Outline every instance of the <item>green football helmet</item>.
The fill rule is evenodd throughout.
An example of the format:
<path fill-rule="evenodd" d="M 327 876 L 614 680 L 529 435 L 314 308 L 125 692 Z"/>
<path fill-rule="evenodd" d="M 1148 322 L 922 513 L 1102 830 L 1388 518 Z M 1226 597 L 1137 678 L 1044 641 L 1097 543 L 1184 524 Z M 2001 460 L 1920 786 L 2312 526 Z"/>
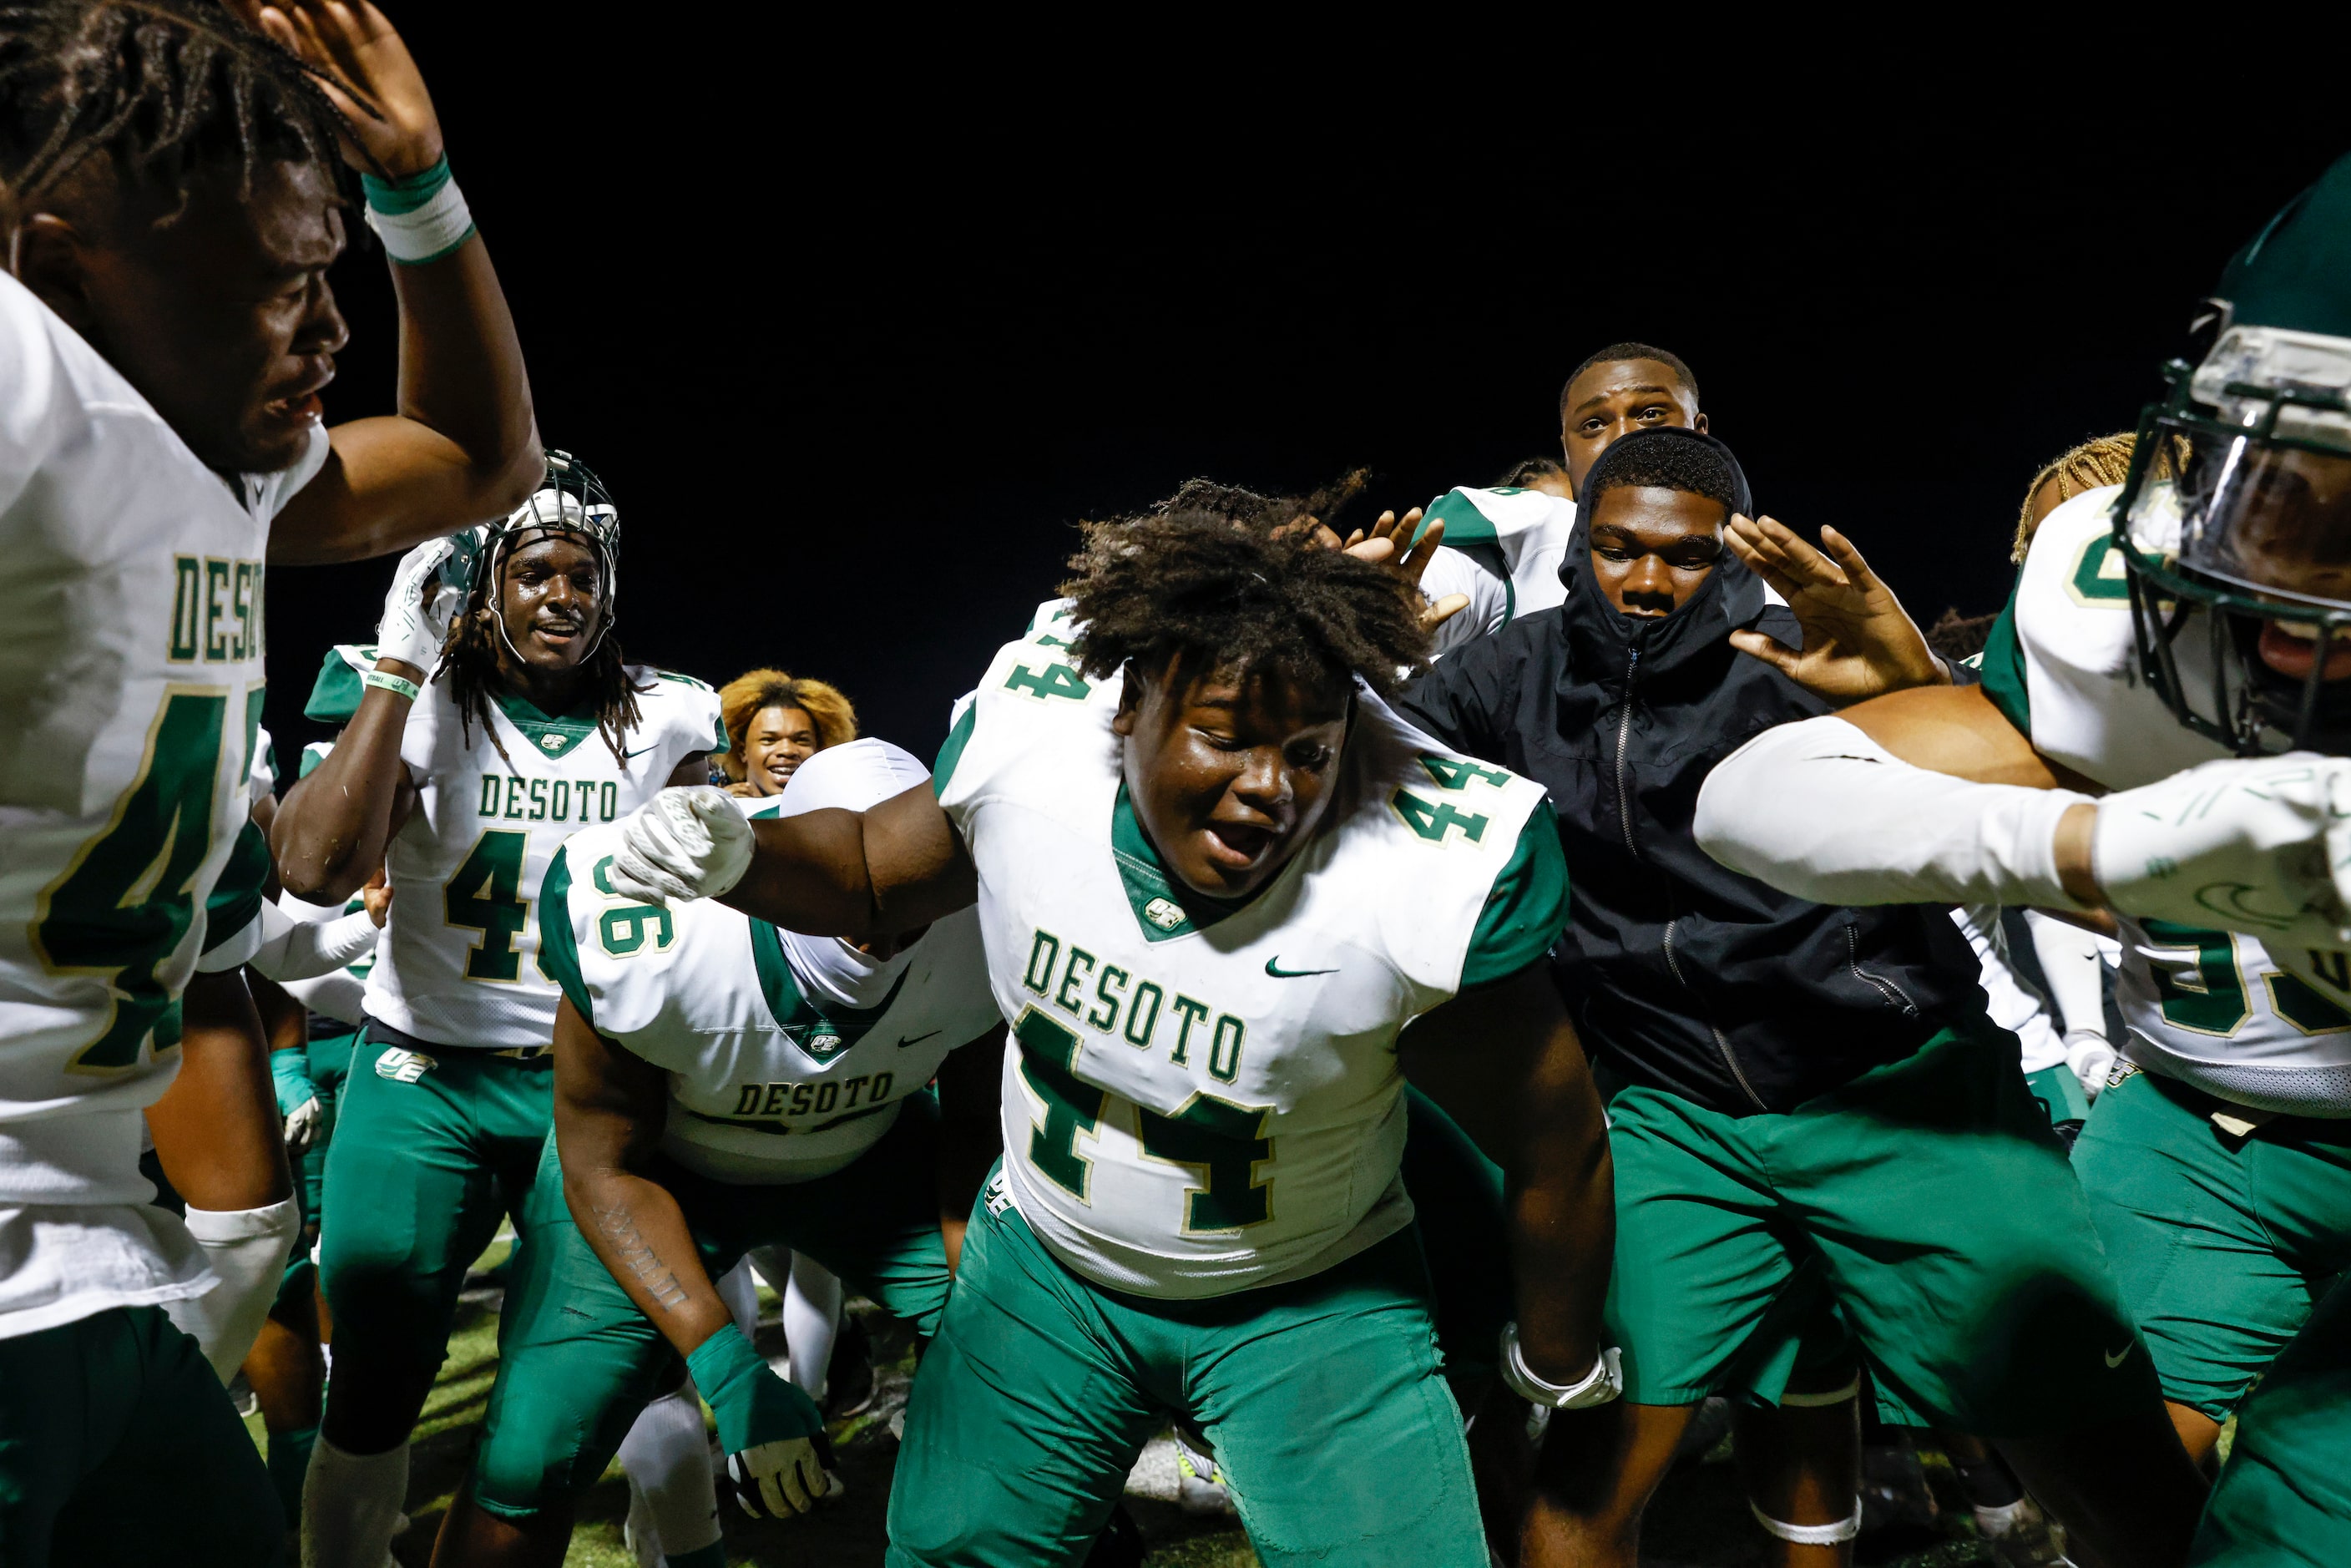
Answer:
<path fill-rule="evenodd" d="M 2298 748 L 2351 755 L 2351 679 L 2326 680 L 2327 663 L 2351 661 L 2351 155 L 2284 207 L 2230 263 L 2199 327 L 2216 336 L 2199 364 L 2178 359 L 2166 367 L 2169 394 L 2143 413 L 2131 467 L 2114 513 L 2116 547 L 2125 564 L 2140 674 L 2186 727 L 2248 756 Z"/>

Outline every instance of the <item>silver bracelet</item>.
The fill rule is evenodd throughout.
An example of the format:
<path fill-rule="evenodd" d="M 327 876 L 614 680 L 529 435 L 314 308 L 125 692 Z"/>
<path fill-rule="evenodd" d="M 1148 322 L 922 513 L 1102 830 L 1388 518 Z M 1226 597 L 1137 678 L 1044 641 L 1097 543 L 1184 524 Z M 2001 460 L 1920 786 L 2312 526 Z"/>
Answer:
<path fill-rule="evenodd" d="M 1514 1321 L 1506 1326 L 1501 1335 L 1502 1377 L 1517 1395 L 1535 1405 L 1560 1410 L 1584 1408 L 1610 1402 L 1622 1396 L 1621 1352 L 1614 1346 L 1603 1349 L 1596 1356 L 1592 1370 L 1574 1385 L 1553 1385 L 1537 1375 L 1526 1365 Z"/>

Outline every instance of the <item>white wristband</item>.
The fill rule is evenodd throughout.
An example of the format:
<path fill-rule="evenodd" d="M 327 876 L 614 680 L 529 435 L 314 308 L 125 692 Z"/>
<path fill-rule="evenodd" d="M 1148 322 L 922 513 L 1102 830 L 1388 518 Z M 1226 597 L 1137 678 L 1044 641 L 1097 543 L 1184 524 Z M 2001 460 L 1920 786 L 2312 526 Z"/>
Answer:
<path fill-rule="evenodd" d="M 1526 1364 L 1514 1322 L 1506 1325 L 1501 1336 L 1502 1376 L 1514 1392 L 1531 1403 L 1552 1409 L 1580 1409 L 1615 1400 L 1622 1393 L 1621 1354 L 1614 1346 L 1601 1350 L 1589 1374 L 1573 1385 L 1554 1385 L 1538 1376 Z"/>
<path fill-rule="evenodd" d="M 460 190 L 447 174 L 445 159 L 433 170 L 405 182 L 379 182 L 371 177 L 363 182 L 367 191 L 366 222 L 375 230 L 392 259 L 408 265 L 423 265 L 451 254 L 471 237 L 476 228 Z M 407 193 L 420 186 L 431 188 L 421 203 Z"/>

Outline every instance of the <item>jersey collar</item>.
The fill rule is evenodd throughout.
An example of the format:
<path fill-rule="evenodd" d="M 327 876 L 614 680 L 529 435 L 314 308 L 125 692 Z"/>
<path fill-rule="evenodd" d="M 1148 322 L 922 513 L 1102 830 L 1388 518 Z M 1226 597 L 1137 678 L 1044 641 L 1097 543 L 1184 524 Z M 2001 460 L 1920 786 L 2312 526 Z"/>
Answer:
<path fill-rule="evenodd" d="M 596 731 L 597 726 L 592 708 L 583 708 L 560 716 L 549 716 L 521 695 L 499 689 L 492 694 L 496 706 L 542 756 L 550 758 L 563 758 Z"/>
<path fill-rule="evenodd" d="M 1112 852 L 1125 893 L 1142 935 L 1150 942 L 1167 941 L 1203 930 L 1246 907 L 1251 898 L 1222 899 L 1196 893 L 1168 873 L 1135 816 L 1123 779 L 1114 800 L 1112 828 Z"/>
<path fill-rule="evenodd" d="M 753 919 L 748 924 L 756 969 L 765 1002 L 780 1030 L 806 1055 L 821 1066 L 857 1044 L 894 1002 L 914 967 L 909 963 L 880 1002 L 868 1009 L 836 1006 L 821 1008 L 804 993 L 792 973 L 777 926 Z"/>

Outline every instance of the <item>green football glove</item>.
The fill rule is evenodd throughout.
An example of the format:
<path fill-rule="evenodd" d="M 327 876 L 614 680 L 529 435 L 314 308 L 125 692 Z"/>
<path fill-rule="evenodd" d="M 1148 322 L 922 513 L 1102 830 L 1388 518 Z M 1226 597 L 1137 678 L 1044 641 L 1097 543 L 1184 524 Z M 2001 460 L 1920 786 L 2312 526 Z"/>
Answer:
<path fill-rule="evenodd" d="M 731 1324 L 711 1336 L 686 1359 L 690 1373 L 715 1416 L 720 1441 L 727 1452 L 726 1486 L 747 1516 L 783 1519 L 809 1511 L 832 1490 L 828 1472 L 834 1461 L 820 1412 L 804 1392 L 769 1369 L 740 1330 Z"/>
<path fill-rule="evenodd" d="M 324 1113 L 319 1099 L 317 1088 L 308 1072 L 307 1050 L 296 1048 L 271 1052 L 270 1064 L 277 1107 L 284 1120 L 283 1137 L 288 1155 L 298 1155 L 325 1137 Z"/>

